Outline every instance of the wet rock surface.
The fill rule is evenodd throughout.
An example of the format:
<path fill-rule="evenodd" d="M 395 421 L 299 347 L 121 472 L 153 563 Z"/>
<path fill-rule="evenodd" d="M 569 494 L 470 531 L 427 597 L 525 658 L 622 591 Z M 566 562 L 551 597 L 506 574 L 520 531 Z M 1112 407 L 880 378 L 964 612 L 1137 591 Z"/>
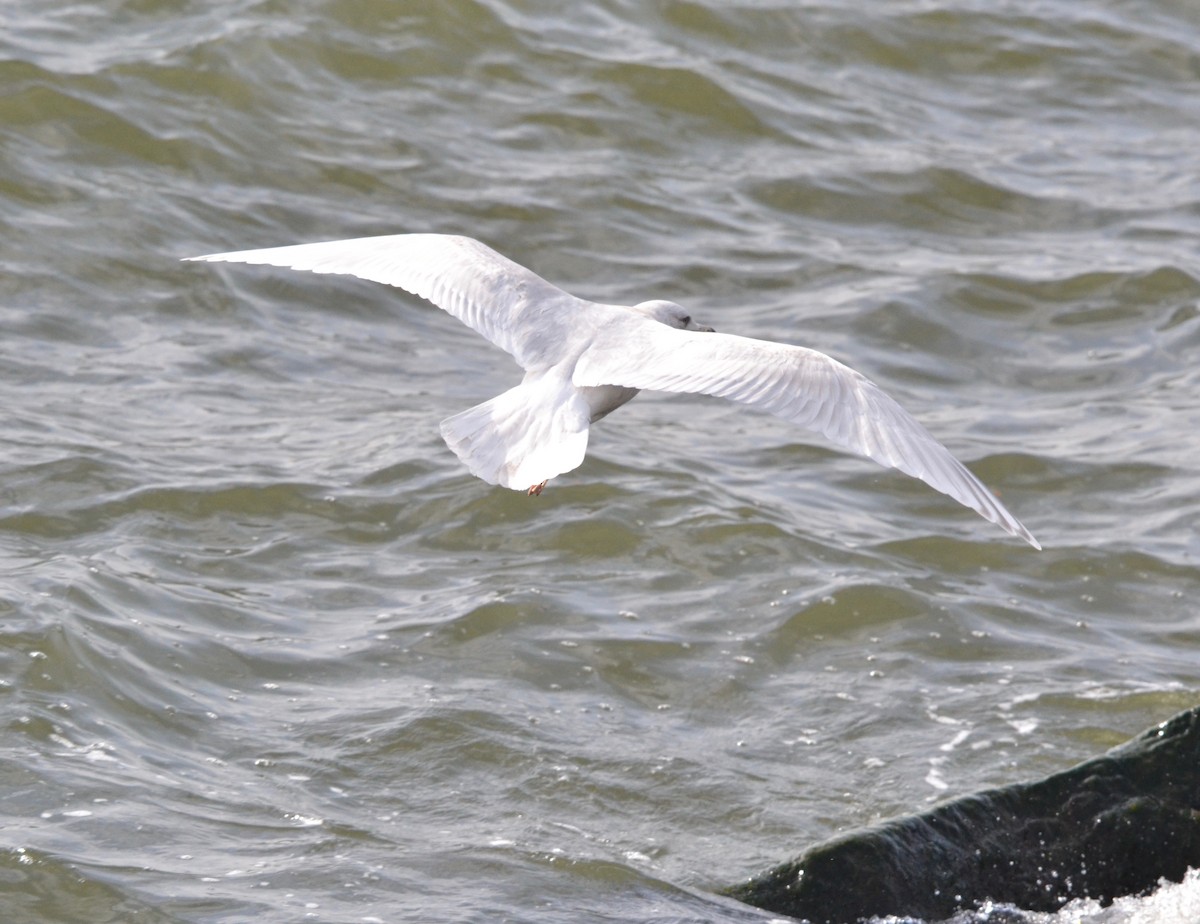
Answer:
<path fill-rule="evenodd" d="M 749 904 L 820 924 L 840 924 L 886 915 L 938 920 L 989 901 L 1031 911 L 1054 911 L 1072 899 L 1087 897 L 1104 901 L 1150 891 L 1162 878 L 1178 882 L 1190 867 L 1200 866 L 1200 710 L 1199 706 L 1153 728 L 1104 755 L 1037 782 L 995 789 L 949 802 L 923 814 L 900 819 L 829 842 L 724 893 Z"/>

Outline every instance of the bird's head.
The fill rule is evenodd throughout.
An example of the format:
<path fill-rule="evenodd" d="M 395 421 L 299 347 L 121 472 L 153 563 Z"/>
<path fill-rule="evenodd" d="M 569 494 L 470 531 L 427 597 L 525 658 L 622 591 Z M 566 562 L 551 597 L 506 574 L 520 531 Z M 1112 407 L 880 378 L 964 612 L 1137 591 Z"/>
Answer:
<path fill-rule="evenodd" d="M 686 309 L 675 303 L 663 300 L 651 300 L 636 305 L 631 309 L 675 329 L 704 332 L 713 332 L 713 328 L 702 325 L 694 321 Z"/>

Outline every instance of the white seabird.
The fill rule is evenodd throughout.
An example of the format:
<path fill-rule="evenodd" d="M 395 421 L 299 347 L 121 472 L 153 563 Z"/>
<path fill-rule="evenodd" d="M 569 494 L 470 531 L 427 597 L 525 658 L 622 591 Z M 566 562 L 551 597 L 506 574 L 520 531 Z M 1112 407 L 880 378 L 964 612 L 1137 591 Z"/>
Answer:
<path fill-rule="evenodd" d="M 432 302 L 511 354 L 526 372 L 522 382 L 507 392 L 441 422 L 442 437 L 473 474 L 489 483 L 540 495 L 549 479 L 578 467 L 584 459 L 590 425 L 629 401 L 642 389 L 706 394 L 727 398 L 771 413 L 823 435 L 834 444 L 916 477 L 1037 548 L 1041 545 L 995 496 L 895 401 L 865 377 L 824 354 L 802 347 L 719 333 L 694 321 L 685 309 L 670 301 L 652 300 L 630 307 L 597 303 L 574 297 L 476 240 L 458 235 L 402 234 L 205 255 L 190 260 L 272 265 L 317 273 L 346 274 L 398 287 Z"/>

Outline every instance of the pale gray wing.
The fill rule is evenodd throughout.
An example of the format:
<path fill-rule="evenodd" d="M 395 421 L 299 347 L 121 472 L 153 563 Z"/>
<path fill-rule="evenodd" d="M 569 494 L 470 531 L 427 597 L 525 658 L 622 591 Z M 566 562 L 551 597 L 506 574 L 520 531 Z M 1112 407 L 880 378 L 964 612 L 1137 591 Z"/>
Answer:
<path fill-rule="evenodd" d="M 628 321 L 602 328 L 575 368 L 574 383 L 578 386 L 616 385 L 643 389 L 703 393 L 726 398 L 772 413 L 821 434 L 841 448 L 856 452 L 920 479 L 1039 549 L 1038 542 L 989 490 L 900 405 L 862 375 L 823 354 L 806 348 L 723 334 L 679 331 L 653 321 L 632 317 Z"/>
<path fill-rule="evenodd" d="M 321 273 L 350 275 L 398 287 L 429 300 L 511 354 L 525 368 L 547 364 L 560 357 L 574 313 L 586 304 L 480 242 L 467 237 L 435 234 L 401 234 L 205 255 L 188 259 L 199 261 L 263 264 Z"/>

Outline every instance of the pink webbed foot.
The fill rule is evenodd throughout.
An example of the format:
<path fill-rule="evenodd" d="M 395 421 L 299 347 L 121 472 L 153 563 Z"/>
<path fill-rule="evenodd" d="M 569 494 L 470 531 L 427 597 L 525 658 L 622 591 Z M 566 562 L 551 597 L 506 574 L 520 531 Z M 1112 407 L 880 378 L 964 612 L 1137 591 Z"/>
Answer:
<path fill-rule="evenodd" d="M 532 486 L 528 489 L 527 496 L 540 496 L 548 481 L 544 481 Z"/>

